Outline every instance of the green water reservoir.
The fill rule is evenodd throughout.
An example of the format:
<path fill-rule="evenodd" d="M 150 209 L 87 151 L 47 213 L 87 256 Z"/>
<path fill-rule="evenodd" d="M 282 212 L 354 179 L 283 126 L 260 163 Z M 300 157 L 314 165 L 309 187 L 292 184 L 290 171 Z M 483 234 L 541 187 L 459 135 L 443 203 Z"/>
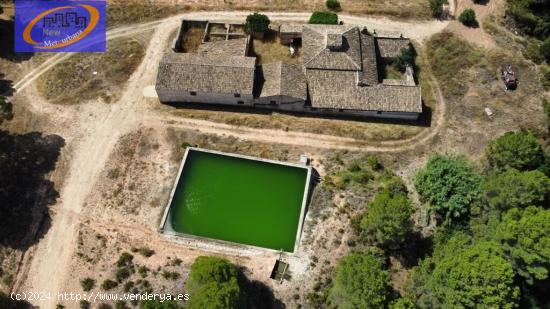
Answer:
<path fill-rule="evenodd" d="M 294 251 L 296 240 L 300 226 L 302 207 L 308 184 L 309 169 L 305 167 L 270 162 L 190 148 L 187 153 L 181 174 L 174 193 L 164 227 L 177 233 L 197 236 L 290 252 Z"/>

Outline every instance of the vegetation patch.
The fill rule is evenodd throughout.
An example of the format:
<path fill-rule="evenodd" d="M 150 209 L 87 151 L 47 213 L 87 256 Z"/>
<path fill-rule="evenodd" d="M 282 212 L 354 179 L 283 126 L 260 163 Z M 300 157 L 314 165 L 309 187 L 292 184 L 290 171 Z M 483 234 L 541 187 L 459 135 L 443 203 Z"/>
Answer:
<path fill-rule="evenodd" d="M 277 32 L 273 31 L 267 31 L 263 38 L 253 38 L 251 46 L 251 56 L 257 57 L 257 63 L 261 65 L 274 62 L 281 61 L 285 63 L 290 63 L 299 64 L 301 60 L 300 55 L 300 50 L 298 47 L 295 55 L 291 57 L 289 46 L 281 44 L 280 38 Z"/>
<path fill-rule="evenodd" d="M 145 52 L 145 47 L 135 39 L 129 38 L 107 42 L 107 51 L 103 53 L 78 53 L 54 67 L 38 79 L 37 87 L 44 97 L 53 103 L 66 105 L 75 104 L 85 101 L 100 98 L 107 103 L 114 102 L 118 99 L 126 82 L 141 62 Z"/>
<path fill-rule="evenodd" d="M 334 13 L 330 12 L 315 11 L 312 15 L 311 15 L 309 20 L 309 24 L 338 24 L 338 15 Z"/>
<path fill-rule="evenodd" d="M 427 43 L 427 53 L 431 66 L 431 70 L 438 79 L 443 92 L 446 97 L 461 97 L 466 93 L 469 79 L 468 70 L 481 62 L 483 57 L 483 53 L 476 49 L 468 43 L 462 40 L 452 33 L 444 31 L 433 36 Z"/>

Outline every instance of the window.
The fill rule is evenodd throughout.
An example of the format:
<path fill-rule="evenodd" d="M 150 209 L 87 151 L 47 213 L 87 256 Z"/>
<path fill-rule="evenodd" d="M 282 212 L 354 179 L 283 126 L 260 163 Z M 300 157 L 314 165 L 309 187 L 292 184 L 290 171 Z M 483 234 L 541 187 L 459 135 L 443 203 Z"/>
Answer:
<path fill-rule="evenodd" d="M 240 98 L 242 96 L 238 93 L 234 93 L 234 97 L 236 98 Z"/>
<path fill-rule="evenodd" d="M 343 109 L 339 109 L 339 112 L 344 112 L 344 110 Z"/>
<path fill-rule="evenodd" d="M 377 114 L 380 115 L 383 113 L 381 111 L 377 111 Z"/>
<path fill-rule="evenodd" d="M 317 111 L 317 108 L 311 108 L 312 111 Z"/>
<path fill-rule="evenodd" d="M 240 104 L 244 104 L 244 101 L 239 101 L 236 103 Z"/>
<path fill-rule="evenodd" d="M 270 105 L 277 105 L 277 102 L 275 101 L 270 101 Z"/>
<path fill-rule="evenodd" d="M 193 91 L 191 91 L 190 94 L 192 96 L 196 96 L 197 94 L 197 92 Z"/>

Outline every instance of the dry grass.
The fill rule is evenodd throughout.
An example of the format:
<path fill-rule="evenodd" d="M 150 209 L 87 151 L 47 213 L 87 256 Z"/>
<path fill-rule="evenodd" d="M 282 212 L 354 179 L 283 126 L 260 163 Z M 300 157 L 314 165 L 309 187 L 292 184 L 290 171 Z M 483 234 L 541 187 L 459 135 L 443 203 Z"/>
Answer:
<path fill-rule="evenodd" d="M 257 57 L 258 64 L 265 64 L 280 61 L 287 63 L 300 63 L 300 55 L 301 49 L 299 48 L 295 56 L 293 57 L 290 56 L 290 51 L 289 46 L 281 44 L 279 36 L 275 32 L 270 32 L 266 34 L 265 39 L 253 39 L 251 46 L 251 56 Z"/>
<path fill-rule="evenodd" d="M 139 0 L 113 0 L 108 7 L 108 15 L 109 27 L 125 24 L 148 21 L 161 18 L 191 10 L 233 10 L 256 11 L 298 11 L 307 12 L 326 9 L 324 0 L 316 0 L 312 1 L 300 0 L 230 0 L 223 1 L 215 0 L 153 0 L 146 2 Z M 342 13 L 349 14 L 382 15 L 389 17 L 426 20 L 431 18 L 428 1 L 424 0 L 340 0 L 342 7 Z"/>
<path fill-rule="evenodd" d="M 61 104 L 75 104 L 88 100 L 100 98 L 109 103 L 117 100 L 121 92 L 121 88 L 141 62 L 145 51 L 143 43 L 133 38 L 107 42 L 107 53 L 82 53 L 76 54 L 53 68 L 37 80 L 37 87 L 44 97 L 54 103 Z"/>
<path fill-rule="evenodd" d="M 200 27 L 190 27 L 184 35 L 184 39 L 181 44 L 182 44 L 182 48 L 184 52 L 190 53 L 194 53 L 197 52 L 199 47 L 202 42 L 202 38 L 204 34 L 204 28 Z"/>
<path fill-rule="evenodd" d="M 255 128 L 276 129 L 288 131 L 293 131 L 323 134 L 360 139 L 366 143 L 374 145 L 381 141 L 394 140 L 401 140 L 413 137 L 426 128 L 416 126 L 395 124 L 371 123 L 357 120 L 346 120 L 299 116 L 287 114 L 274 113 L 268 114 L 248 114 L 226 111 L 222 112 L 206 110 L 182 109 L 175 109 L 165 106 L 160 107 L 165 108 L 175 115 L 183 117 L 207 120 L 239 126 Z"/>
<path fill-rule="evenodd" d="M 428 58 L 430 62 L 433 73 L 438 80 L 447 103 L 446 127 L 445 136 L 439 140 L 438 148 L 446 152 L 452 151 L 466 154 L 474 159 L 483 153 L 484 146 L 491 139 L 507 131 L 523 129 L 530 130 L 540 136 L 546 135 L 545 121 L 541 103 L 544 92 L 540 82 L 538 69 L 530 62 L 525 60 L 520 51 L 512 46 L 507 48 L 486 50 L 472 46 L 452 33 L 443 32 L 434 36 L 426 45 Z M 507 64 L 511 64 L 518 75 L 519 85 L 515 91 L 506 91 L 503 83 L 500 79 L 500 67 Z M 485 108 L 490 108 L 494 114 L 490 117 L 486 115 Z"/>

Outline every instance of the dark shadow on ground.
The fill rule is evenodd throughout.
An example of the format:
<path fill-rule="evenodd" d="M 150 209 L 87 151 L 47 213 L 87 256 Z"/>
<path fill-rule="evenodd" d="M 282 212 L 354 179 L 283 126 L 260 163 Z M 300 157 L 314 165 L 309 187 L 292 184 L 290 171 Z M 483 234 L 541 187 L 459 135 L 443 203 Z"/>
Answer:
<path fill-rule="evenodd" d="M 7 295 L 1 292 L 0 293 L 0 308 L 5 309 L 29 309 L 36 308 L 29 303 L 25 301 L 19 301 L 13 300 Z"/>
<path fill-rule="evenodd" d="M 179 109 L 191 109 L 224 112 L 264 115 L 270 115 L 276 113 L 306 118 L 346 120 L 370 123 L 395 124 L 415 126 L 427 126 L 431 125 L 431 109 L 423 104 L 423 112 L 420 116 L 419 120 L 389 119 L 372 117 L 341 115 L 325 115 L 302 112 L 292 112 L 288 111 L 264 109 L 256 107 L 223 105 L 221 104 L 210 104 L 182 102 L 180 103 L 162 103 L 164 104 Z"/>
<path fill-rule="evenodd" d="M 390 254 L 396 257 L 401 263 L 405 268 L 410 268 L 418 265 L 419 261 L 423 259 L 428 256 L 432 255 L 433 249 L 433 239 L 430 237 L 423 237 L 419 232 L 415 232 L 408 235 L 407 239 L 404 243 L 404 247 L 394 252 L 390 252 Z"/>
<path fill-rule="evenodd" d="M 13 81 L 4 79 L 5 75 L 2 73 L 0 73 L 0 95 L 7 96 L 11 96 L 14 94 L 15 90 L 13 87 Z"/>
<path fill-rule="evenodd" d="M 65 142 L 62 137 L 55 135 L 47 135 L 37 132 L 22 134 L 12 134 L 0 129 L 0 217 L 3 221 L 0 225 L 0 245 L 24 250 L 38 241 L 48 231 L 50 224 L 49 206 L 55 203 L 59 195 L 55 188 L 55 184 L 48 179 L 49 175 L 55 168 Z"/>
<path fill-rule="evenodd" d="M 17 63 L 28 60 L 35 54 L 33 53 L 15 53 L 14 44 L 15 21 L 10 20 L 6 20 L 0 19 L 0 58 L 8 60 Z"/>
<path fill-rule="evenodd" d="M 275 297 L 272 290 L 262 282 L 258 281 L 247 281 L 245 287 L 247 295 L 248 308 L 253 309 L 282 309 L 286 308 L 285 304 L 279 300 Z M 266 278 L 270 280 L 272 279 Z"/>

